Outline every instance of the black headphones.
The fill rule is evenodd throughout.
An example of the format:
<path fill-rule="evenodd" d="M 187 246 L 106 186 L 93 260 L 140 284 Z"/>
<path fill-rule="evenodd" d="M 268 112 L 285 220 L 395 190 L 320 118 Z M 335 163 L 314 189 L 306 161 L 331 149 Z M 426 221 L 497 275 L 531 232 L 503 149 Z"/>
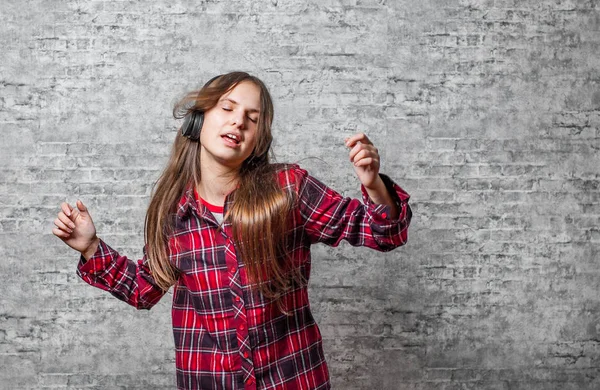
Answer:
<path fill-rule="evenodd" d="M 193 141 L 198 141 L 200 137 L 200 133 L 203 125 L 204 119 L 204 111 L 197 110 L 193 110 L 186 115 L 183 124 L 181 128 L 182 135 Z M 203 90 L 207 87 L 215 80 L 222 75 L 218 75 L 209 80 L 202 88 Z"/>

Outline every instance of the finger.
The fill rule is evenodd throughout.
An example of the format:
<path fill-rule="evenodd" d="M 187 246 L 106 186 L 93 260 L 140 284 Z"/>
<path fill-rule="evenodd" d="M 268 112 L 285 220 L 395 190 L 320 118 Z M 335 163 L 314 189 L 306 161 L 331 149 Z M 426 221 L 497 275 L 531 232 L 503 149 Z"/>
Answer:
<path fill-rule="evenodd" d="M 78 209 L 83 213 L 86 213 L 88 211 L 86 206 L 85 206 L 81 200 L 77 200 L 76 204 Z"/>
<path fill-rule="evenodd" d="M 351 161 L 355 163 L 362 159 L 369 157 L 369 153 L 368 150 L 362 149 L 357 153 Z"/>
<path fill-rule="evenodd" d="M 368 137 L 363 133 L 358 133 L 346 139 L 345 143 L 347 147 L 352 147 L 358 142 L 360 142 L 366 144 L 372 144 Z"/>
<path fill-rule="evenodd" d="M 61 205 L 61 209 L 64 214 L 69 217 L 71 216 L 71 212 L 73 208 L 66 202 L 63 202 Z"/>
<path fill-rule="evenodd" d="M 360 142 L 366 144 L 371 144 L 371 142 L 365 133 L 361 132 L 362 133 L 358 133 L 350 137 L 350 141 L 353 143 Z"/>
<path fill-rule="evenodd" d="M 355 161 L 354 166 L 358 167 L 362 167 L 367 166 L 372 164 L 376 161 L 374 158 L 370 157 L 366 157 L 359 160 Z"/>
<path fill-rule="evenodd" d="M 373 147 L 375 146 L 370 145 L 366 145 L 361 143 L 357 143 L 349 153 L 350 161 L 354 161 L 355 160 L 357 155 L 362 151 L 366 151 L 366 153 L 371 153 L 376 152 L 376 148 Z"/>
<path fill-rule="evenodd" d="M 63 231 L 57 228 L 53 228 L 52 231 L 54 235 L 62 239 L 68 239 L 70 236 L 70 234 Z"/>
<path fill-rule="evenodd" d="M 362 150 L 363 146 L 362 144 L 357 144 L 350 150 L 349 155 L 350 162 L 351 161 L 353 161 L 356 155 Z"/>
<path fill-rule="evenodd" d="M 71 229 L 75 229 L 75 225 L 73 221 L 63 213 L 61 212 L 60 212 L 57 219 L 63 223 L 63 224 Z"/>
<path fill-rule="evenodd" d="M 56 227 L 66 232 L 71 233 L 73 232 L 73 229 L 63 222 L 58 218 L 54 220 L 54 223 Z"/>

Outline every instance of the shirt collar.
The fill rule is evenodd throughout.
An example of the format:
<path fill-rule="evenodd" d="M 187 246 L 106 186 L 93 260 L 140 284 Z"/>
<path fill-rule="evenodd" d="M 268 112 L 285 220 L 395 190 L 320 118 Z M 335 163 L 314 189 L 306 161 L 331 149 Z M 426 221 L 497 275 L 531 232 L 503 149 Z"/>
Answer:
<path fill-rule="evenodd" d="M 198 214 L 200 214 L 197 203 L 194 196 L 194 189 L 193 184 L 188 184 L 185 189 L 182 196 L 178 202 L 176 216 L 180 219 L 182 219 L 190 213 L 190 209 L 195 211 Z"/>
<path fill-rule="evenodd" d="M 203 215 L 203 209 L 206 207 L 201 207 L 197 201 L 195 194 L 195 190 L 193 184 L 189 184 L 185 189 L 182 196 L 178 202 L 176 215 L 179 219 L 183 219 L 193 210 L 198 216 Z M 232 196 L 235 190 L 226 196 L 225 201 L 224 209 L 223 214 L 233 205 Z"/>

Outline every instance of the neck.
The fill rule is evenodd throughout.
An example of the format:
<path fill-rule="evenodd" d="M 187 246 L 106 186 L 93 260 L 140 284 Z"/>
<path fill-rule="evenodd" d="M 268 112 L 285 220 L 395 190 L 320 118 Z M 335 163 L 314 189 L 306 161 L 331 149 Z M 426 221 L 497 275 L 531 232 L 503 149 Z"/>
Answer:
<path fill-rule="evenodd" d="M 201 161 L 201 166 L 200 170 L 201 176 L 201 180 L 196 189 L 197 189 L 199 196 L 206 201 L 215 205 L 223 205 L 227 195 L 235 189 L 238 183 L 238 170 L 234 170 L 219 164 L 213 161 Z"/>

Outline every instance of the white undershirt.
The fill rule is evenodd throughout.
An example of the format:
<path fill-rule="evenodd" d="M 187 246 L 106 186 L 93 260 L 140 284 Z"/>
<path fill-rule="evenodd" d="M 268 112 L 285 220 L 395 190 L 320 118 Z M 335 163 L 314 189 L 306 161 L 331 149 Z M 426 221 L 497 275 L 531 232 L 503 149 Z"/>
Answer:
<path fill-rule="evenodd" d="M 222 224 L 223 218 L 223 213 L 211 212 L 219 224 Z"/>

